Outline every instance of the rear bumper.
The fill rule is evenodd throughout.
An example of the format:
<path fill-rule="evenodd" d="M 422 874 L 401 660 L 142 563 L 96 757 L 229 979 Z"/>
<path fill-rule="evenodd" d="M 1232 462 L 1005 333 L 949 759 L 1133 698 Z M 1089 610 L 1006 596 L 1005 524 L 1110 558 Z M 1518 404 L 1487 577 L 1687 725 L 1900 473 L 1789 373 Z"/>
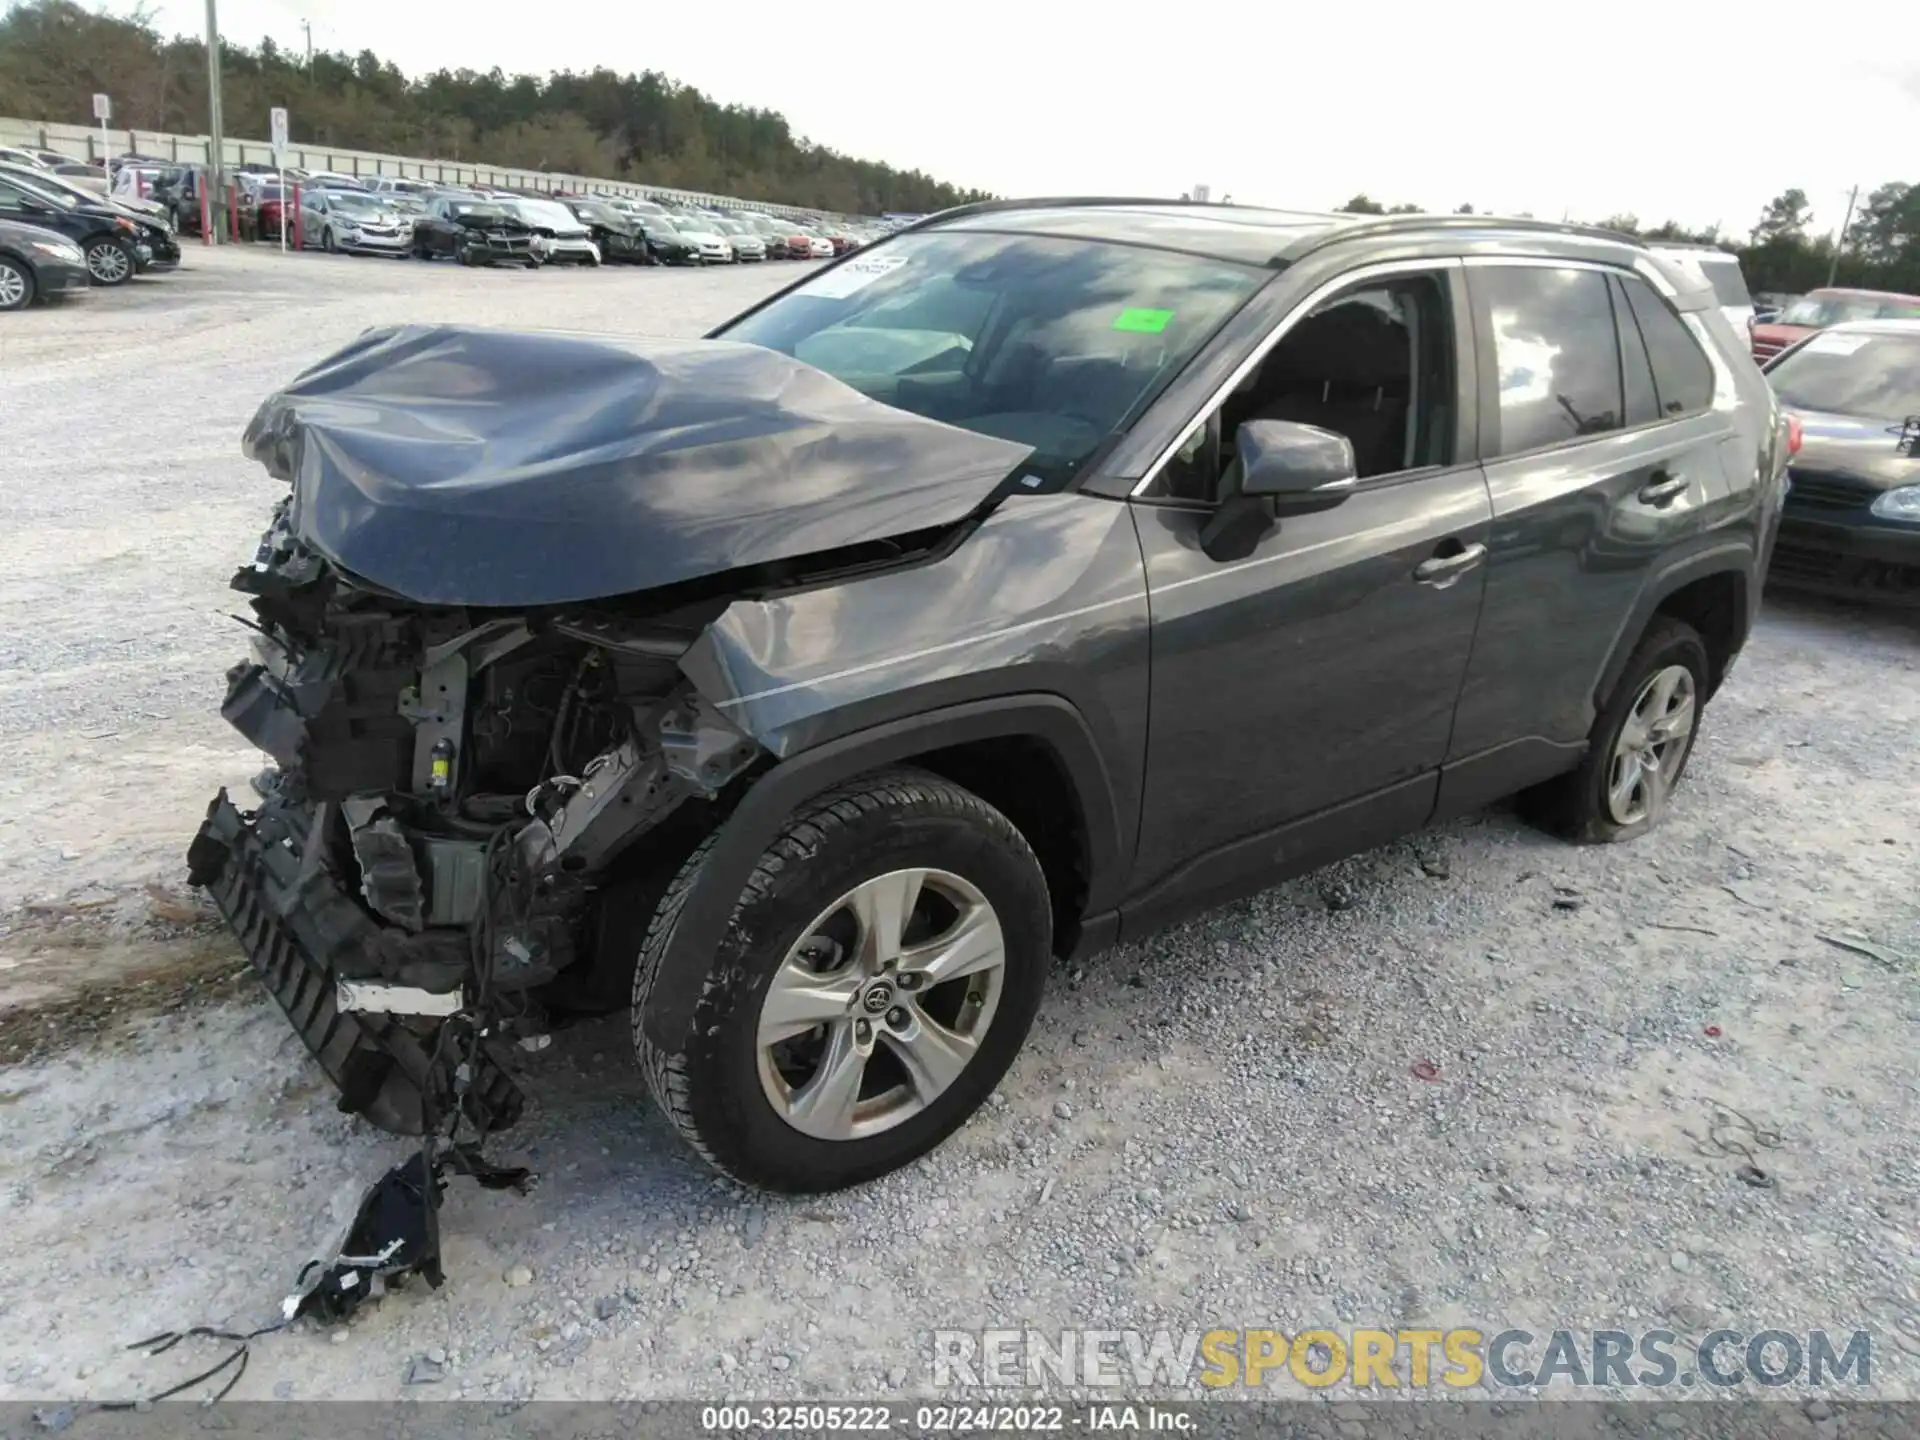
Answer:
<path fill-rule="evenodd" d="M 1769 585 L 1902 607 L 1920 607 L 1920 527 L 1878 522 L 1870 517 L 1840 521 L 1815 521 L 1796 514 L 1790 505 L 1784 514 L 1767 575 Z"/>
<path fill-rule="evenodd" d="M 341 1094 L 340 1107 L 393 1134 L 424 1134 L 430 1114 L 449 1114 L 453 1106 L 455 1055 L 434 1056 L 438 1022 L 339 1009 L 339 982 L 381 978 L 381 928 L 340 886 L 323 853 L 328 812 L 269 801 L 258 811 L 241 812 L 222 789 L 188 850 L 189 883 L 206 888 L 264 984 Z M 524 1099 L 489 1042 L 482 1045 L 463 1111 L 486 1130 L 502 1129 L 518 1120 Z"/>

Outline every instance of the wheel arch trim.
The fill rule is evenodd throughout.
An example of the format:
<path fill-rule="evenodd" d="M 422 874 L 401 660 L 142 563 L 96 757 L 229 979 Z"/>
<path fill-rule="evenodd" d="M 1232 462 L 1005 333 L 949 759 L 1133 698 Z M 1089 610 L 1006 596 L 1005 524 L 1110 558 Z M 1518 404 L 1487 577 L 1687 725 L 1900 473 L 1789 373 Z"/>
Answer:
<path fill-rule="evenodd" d="M 754 780 L 718 831 L 676 919 L 639 1019 L 647 1037 L 662 1048 L 678 1048 L 690 1026 L 709 964 L 756 863 L 794 812 L 809 800 L 854 776 L 922 754 L 982 740 L 1030 736 L 1048 745 L 1058 757 L 1077 794 L 1086 834 L 1090 911 L 1099 909 L 1106 892 L 1119 881 L 1121 861 L 1118 816 L 1106 767 L 1083 717 L 1071 703 L 1056 694 L 1026 693 L 969 702 L 890 721 L 835 738 L 783 760 Z"/>
<path fill-rule="evenodd" d="M 1737 654 L 1749 633 L 1756 597 L 1755 552 L 1750 542 L 1728 541 L 1678 557 L 1655 572 L 1641 590 L 1615 639 L 1606 663 L 1595 682 L 1592 695 L 1596 715 L 1603 708 L 1625 670 L 1631 655 L 1662 605 L 1681 589 L 1700 580 L 1724 573 L 1743 584 L 1745 602 L 1738 617 L 1732 652 Z"/>

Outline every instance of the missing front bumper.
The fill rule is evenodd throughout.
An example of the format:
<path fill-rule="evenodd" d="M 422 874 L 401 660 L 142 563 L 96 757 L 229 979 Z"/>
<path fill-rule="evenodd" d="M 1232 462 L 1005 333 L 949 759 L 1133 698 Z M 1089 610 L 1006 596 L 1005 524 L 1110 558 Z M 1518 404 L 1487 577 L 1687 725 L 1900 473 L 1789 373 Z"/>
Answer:
<path fill-rule="evenodd" d="M 412 1028 L 397 1014 L 341 1009 L 340 981 L 378 981 L 379 927 L 340 889 L 321 852 L 324 807 L 315 817 L 290 808 L 242 813 L 221 790 L 188 851 L 189 883 L 206 888 L 265 985 L 341 1094 L 340 1107 L 394 1134 L 416 1136 L 426 1132 L 431 1118 L 452 1112 L 455 1090 L 455 1046 L 436 1059 L 435 1021 Z M 483 1132 L 503 1129 L 519 1119 L 524 1097 L 503 1067 L 491 1041 L 481 1046 L 461 1109 Z"/>

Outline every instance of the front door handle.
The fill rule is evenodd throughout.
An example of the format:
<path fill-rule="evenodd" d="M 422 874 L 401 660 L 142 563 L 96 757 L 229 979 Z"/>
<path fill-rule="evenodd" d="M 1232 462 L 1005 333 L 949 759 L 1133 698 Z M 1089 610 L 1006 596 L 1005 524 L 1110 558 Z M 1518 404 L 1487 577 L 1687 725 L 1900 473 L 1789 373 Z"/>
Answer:
<path fill-rule="evenodd" d="M 1650 481 L 1639 490 L 1637 497 L 1642 503 L 1655 506 L 1664 506 L 1677 498 L 1687 490 L 1689 483 L 1685 476 L 1674 476 L 1663 470 L 1656 471 Z"/>
<path fill-rule="evenodd" d="M 1487 553 L 1486 544 L 1476 543 L 1433 556 L 1416 567 L 1413 576 L 1415 582 L 1437 588 L 1445 588 L 1481 562 Z"/>

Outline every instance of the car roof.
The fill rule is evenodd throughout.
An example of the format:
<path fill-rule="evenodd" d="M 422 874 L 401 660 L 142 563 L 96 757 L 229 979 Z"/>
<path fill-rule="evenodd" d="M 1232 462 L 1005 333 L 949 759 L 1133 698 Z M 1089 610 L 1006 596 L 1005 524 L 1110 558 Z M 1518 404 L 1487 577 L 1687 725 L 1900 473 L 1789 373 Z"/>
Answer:
<path fill-rule="evenodd" d="M 937 228 L 1022 233 L 1145 245 L 1210 258 L 1279 268 L 1330 242 L 1375 235 L 1407 238 L 1426 232 L 1470 230 L 1484 235 L 1523 232 L 1533 237 L 1603 240 L 1644 250 L 1652 248 L 1635 237 L 1602 228 L 1491 216 L 1414 214 L 1380 215 L 1311 211 L 1153 199 L 1069 198 L 987 202 L 933 214 L 896 234 Z"/>
<path fill-rule="evenodd" d="M 1916 301 L 1920 301 L 1920 295 L 1855 287 L 1820 287 L 1806 293 L 1809 295 L 1836 296 L 1853 296 Z"/>
<path fill-rule="evenodd" d="M 1920 317 L 1905 318 L 1884 318 L 1843 322 L 1825 328 L 1820 333 L 1825 335 L 1844 334 L 1911 336 L 1920 335 Z"/>

